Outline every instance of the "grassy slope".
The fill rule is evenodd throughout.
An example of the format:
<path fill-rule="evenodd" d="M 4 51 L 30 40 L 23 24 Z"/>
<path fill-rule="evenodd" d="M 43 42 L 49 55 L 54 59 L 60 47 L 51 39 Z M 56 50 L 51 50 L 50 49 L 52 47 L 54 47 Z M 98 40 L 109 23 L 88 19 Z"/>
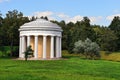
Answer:
<path fill-rule="evenodd" d="M 21 61 L 9 59 L 0 59 L 0 80 L 120 80 L 120 62 L 116 62 L 100 60 L 86 60 L 80 59 L 77 55 L 73 56 L 67 54 L 63 56 L 68 58 L 66 60 L 44 61 Z"/>
<path fill-rule="evenodd" d="M 120 61 L 120 52 L 113 52 L 109 54 L 105 54 L 105 51 L 101 51 L 101 58 L 105 60 L 118 61 Z"/>

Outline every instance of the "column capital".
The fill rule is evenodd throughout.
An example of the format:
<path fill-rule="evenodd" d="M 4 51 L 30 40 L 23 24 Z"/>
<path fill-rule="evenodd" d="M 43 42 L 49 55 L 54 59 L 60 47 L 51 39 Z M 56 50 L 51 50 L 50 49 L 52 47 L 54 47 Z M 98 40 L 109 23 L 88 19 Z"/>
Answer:
<path fill-rule="evenodd" d="M 27 35 L 22 35 L 19 37 L 25 37 Z"/>
<path fill-rule="evenodd" d="M 32 35 L 27 35 L 27 37 L 30 37 Z"/>
<path fill-rule="evenodd" d="M 38 37 L 38 35 L 33 35 L 36 37 Z"/>
<path fill-rule="evenodd" d="M 43 37 L 47 37 L 49 35 L 43 35 Z"/>

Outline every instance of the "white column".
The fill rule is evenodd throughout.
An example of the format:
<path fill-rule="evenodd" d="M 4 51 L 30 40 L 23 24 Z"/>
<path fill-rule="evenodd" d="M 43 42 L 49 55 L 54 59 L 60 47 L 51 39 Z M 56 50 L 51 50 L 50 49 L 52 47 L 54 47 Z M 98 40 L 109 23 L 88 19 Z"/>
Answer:
<path fill-rule="evenodd" d="M 22 55 L 22 36 L 20 36 L 19 45 L 19 56 L 21 59 Z"/>
<path fill-rule="evenodd" d="M 62 57 L 62 52 L 61 54 L 62 48 L 61 44 L 62 46 L 61 42 L 61 40 L 62 42 L 61 37 L 59 37 L 60 41 L 59 39 L 60 46 L 60 50 L 59 48 L 60 52 L 60 56 L 58 57 Z"/>
<path fill-rule="evenodd" d="M 25 46 L 26 48 L 25 43 L 25 36 L 22 36 L 22 53 L 21 57 L 24 58 Z"/>
<path fill-rule="evenodd" d="M 27 36 L 27 47 L 30 46 L 30 36 L 31 35 Z"/>
<path fill-rule="evenodd" d="M 51 36 L 51 47 L 50 52 L 51 50 L 50 54 L 50 58 L 54 58 L 54 36 Z"/>
<path fill-rule="evenodd" d="M 39 36 L 35 35 L 35 41 L 34 45 L 35 43 L 34 53 L 34 57 L 37 58 L 38 58 L 38 37 Z"/>
<path fill-rule="evenodd" d="M 46 59 L 46 36 L 43 36 L 43 59 Z"/>
<path fill-rule="evenodd" d="M 59 37 L 57 35 L 56 40 L 56 58 L 59 58 Z"/>

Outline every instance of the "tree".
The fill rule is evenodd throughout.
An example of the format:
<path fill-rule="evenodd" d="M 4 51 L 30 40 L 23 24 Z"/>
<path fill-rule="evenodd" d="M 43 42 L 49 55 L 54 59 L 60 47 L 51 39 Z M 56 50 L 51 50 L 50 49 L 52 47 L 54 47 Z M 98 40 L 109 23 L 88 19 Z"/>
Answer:
<path fill-rule="evenodd" d="M 2 40 L 3 38 L 2 39 L 3 35 L 2 30 L 1 29 L 3 21 L 2 14 L 0 12 L 0 46 L 2 46 Z"/>
<path fill-rule="evenodd" d="M 90 38 L 91 40 L 95 40 L 95 33 L 93 29 L 90 25 L 90 21 L 88 17 L 84 17 L 82 21 L 78 21 L 74 24 L 75 23 L 70 23 L 69 22 L 68 27 L 71 29 L 67 31 L 70 31 L 68 35 L 68 40 L 69 38 L 68 43 L 69 41 L 68 48 L 69 52 L 73 52 L 72 51 L 74 47 L 74 43 L 79 40 L 85 40 L 86 38 Z"/>
<path fill-rule="evenodd" d="M 0 12 L 0 28 L 2 26 L 3 18 L 2 19 L 2 14 Z"/>
<path fill-rule="evenodd" d="M 79 40 L 85 40 L 86 38 L 90 38 L 91 40 L 95 40 L 95 33 L 93 29 L 90 24 L 90 19 L 87 17 L 83 17 L 83 20 L 79 21 L 75 22 L 77 23 L 70 22 L 66 24 L 64 20 L 63 22 L 63 20 L 59 22 L 55 21 L 51 21 L 57 24 L 62 27 L 63 31 L 62 44 L 62 49 L 66 49 L 70 52 L 68 53 L 73 53 L 73 51 L 72 51 L 74 47 L 74 43 Z"/>
<path fill-rule="evenodd" d="M 47 16 L 43 17 L 42 15 L 41 18 L 42 19 L 48 20 Z"/>
<path fill-rule="evenodd" d="M 27 22 L 29 22 L 29 19 L 27 17 L 23 17 L 23 14 L 22 13 L 17 11 L 18 10 L 14 10 L 12 11 L 8 11 L 8 13 L 6 13 L 6 16 L 3 21 L 3 23 L 2 27 L 3 25 L 2 30 L 5 32 L 3 32 L 5 36 L 3 37 L 5 37 L 4 39 L 5 43 L 3 44 L 8 46 L 9 45 L 11 49 L 11 55 L 12 57 L 13 50 L 13 46 L 18 46 L 19 44 L 19 31 L 18 30 L 20 26 Z"/>
<path fill-rule="evenodd" d="M 25 52 L 24 51 L 25 57 L 25 61 L 27 61 L 28 56 L 31 55 L 33 56 L 33 49 L 32 51 L 31 46 L 28 46 Z"/>
<path fill-rule="evenodd" d="M 107 27 L 94 27 L 94 29 L 96 36 L 96 42 L 100 45 L 101 49 L 101 50 L 110 51 L 116 51 L 117 44 L 116 43 L 117 37 L 114 32 L 114 31 L 111 30 Z"/>
<path fill-rule="evenodd" d="M 37 17 L 33 16 L 32 16 L 30 20 L 31 21 L 33 21 L 37 19 Z"/>
<path fill-rule="evenodd" d="M 100 57 L 99 50 L 100 52 L 100 48 L 97 43 L 93 42 L 89 39 L 87 38 L 84 42 L 80 40 L 77 42 L 75 42 L 73 51 L 77 53 L 83 53 L 81 54 L 86 55 L 84 56 L 88 59 L 95 59 L 96 57 Z"/>
<path fill-rule="evenodd" d="M 89 18 L 85 16 L 84 18 L 83 16 L 83 20 L 81 22 L 88 27 L 90 26 L 90 19 Z"/>
<path fill-rule="evenodd" d="M 120 17 L 119 16 L 115 16 L 112 21 L 110 25 L 109 26 L 110 29 L 115 31 L 116 32 L 120 31 Z"/>
<path fill-rule="evenodd" d="M 116 48 L 118 52 L 120 49 L 120 17 L 119 16 L 115 16 L 112 21 L 110 25 L 109 26 L 110 29 L 113 30 L 118 38 L 115 42 L 116 42 L 117 46 Z"/>

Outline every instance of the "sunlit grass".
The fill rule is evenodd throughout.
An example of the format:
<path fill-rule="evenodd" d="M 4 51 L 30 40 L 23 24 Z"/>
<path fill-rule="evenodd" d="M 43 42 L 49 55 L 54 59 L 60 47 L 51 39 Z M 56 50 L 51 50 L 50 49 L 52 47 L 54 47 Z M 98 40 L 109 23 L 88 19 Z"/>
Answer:
<path fill-rule="evenodd" d="M 103 60 L 87 60 L 81 59 L 79 54 L 68 54 L 67 52 L 63 52 L 63 55 L 64 59 L 62 60 L 57 60 L 33 61 L 29 61 L 17 60 L 1 58 L 0 61 L 0 80 L 120 80 L 120 62 L 107 61 Z"/>
<path fill-rule="evenodd" d="M 113 52 L 109 54 L 106 54 L 105 51 L 101 51 L 101 58 L 105 60 L 120 61 L 120 52 Z"/>

